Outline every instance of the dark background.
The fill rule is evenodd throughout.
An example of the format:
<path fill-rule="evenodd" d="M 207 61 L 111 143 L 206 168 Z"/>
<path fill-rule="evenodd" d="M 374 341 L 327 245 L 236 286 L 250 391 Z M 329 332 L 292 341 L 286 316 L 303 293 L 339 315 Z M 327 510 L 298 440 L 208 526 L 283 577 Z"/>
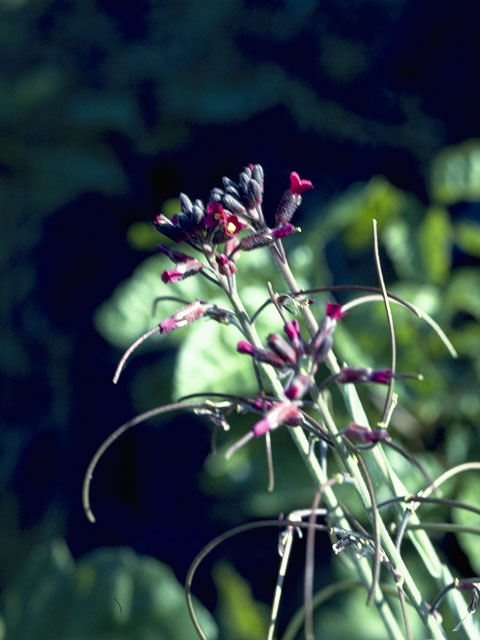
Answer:
<path fill-rule="evenodd" d="M 302 210 L 303 220 L 352 184 L 378 174 L 428 204 L 429 165 L 440 148 L 480 135 L 479 72 L 480 65 L 479 2 L 443 0 L 305 0 L 273 2 L 230 0 L 199 2 L 181 0 L 122 2 L 103 1 L 5 0 L 0 3 L 0 222 L 2 273 L 1 293 L 1 479 L 0 588 L 6 585 L 29 550 L 40 542 L 63 536 L 75 557 L 99 546 L 129 545 L 170 564 L 181 581 L 196 551 L 218 532 L 237 522 L 235 506 L 226 500 L 220 503 L 199 488 L 197 479 L 209 449 L 209 434 L 188 417 L 160 433 L 145 426 L 114 447 L 99 467 L 94 485 L 97 526 L 89 525 L 81 509 L 80 491 L 84 470 L 96 446 L 117 426 L 147 405 L 133 405 L 128 389 L 143 365 L 133 361 L 120 389 L 110 383 L 120 352 L 98 335 L 91 320 L 95 310 L 147 255 L 126 242 L 127 231 L 134 222 L 151 220 L 165 201 L 182 191 L 203 199 L 224 174 L 233 177 L 248 162 L 261 162 L 266 170 L 268 202 L 273 207 L 294 168 L 316 186 Z M 333 281 L 353 279 L 347 260 L 332 261 Z M 461 203 L 450 209 L 452 218 L 466 211 L 471 219 L 479 219 L 474 204 Z M 253 553 L 238 546 L 235 559 L 245 567 Z M 267 600 L 270 586 L 258 578 L 256 595 Z M 476 264 L 476 260 L 456 254 L 456 264 Z M 156 354 L 145 354 L 143 364 L 152 364 Z M 165 362 L 173 363 L 173 352 L 168 351 Z"/>

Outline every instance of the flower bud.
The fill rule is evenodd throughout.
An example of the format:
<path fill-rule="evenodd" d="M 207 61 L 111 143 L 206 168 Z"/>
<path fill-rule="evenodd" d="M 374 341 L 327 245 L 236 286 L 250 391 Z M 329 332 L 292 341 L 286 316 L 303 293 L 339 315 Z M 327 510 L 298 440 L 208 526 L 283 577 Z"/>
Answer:
<path fill-rule="evenodd" d="M 271 430 L 276 428 L 283 423 L 294 426 L 302 423 L 302 416 L 298 407 L 288 400 L 281 402 L 275 404 L 272 409 L 267 412 L 263 419 L 255 424 L 252 430 L 255 437 L 259 437 Z"/>
<path fill-rule="evenodd" d="M 209 307 L 201 300 L 197 300 L 178 310 L 171 316 L 165 319 L 160 323 L 159 330 L 161 334 L 166 333 L 175 329 L 184 327 L 190 324 L 204 315 Z"/>

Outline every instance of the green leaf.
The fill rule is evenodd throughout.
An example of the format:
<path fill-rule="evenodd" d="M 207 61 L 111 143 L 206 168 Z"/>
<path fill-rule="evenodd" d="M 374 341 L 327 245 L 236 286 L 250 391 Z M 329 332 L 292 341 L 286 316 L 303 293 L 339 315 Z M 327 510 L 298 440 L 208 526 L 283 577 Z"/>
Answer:
<path fill-rule="evenodd" d="M 180 302 L 158 302 L 155 314 L 153 308 L 155 299 L 160 295 L 175 296 L 191 301 L 200 298 L 209 300 L 217 289 L 200 276 L 194 276 L 178 283 L 164 284 L 161 280 L 161 272 L 170 266 L 167 258 L 157 255 L 147 259 L 136 268 L 131 277 L 124 281 L 116 288 L 111 297 L 100 306 L 95 313 L 94 320 L 96 328 L 103 337 L 117 347 L 125 348 L 143 333 L 179 308 L 185 305 Z M 170 344 L 175 343 L 184 338 L 184 331 L 175 331 L 160 338 Z M 150 340 L 145 345 L 151 348 L 155 344 L 155 340 Z"/>
<path fill-rule="evenodd" d="M 219 605 L 220 617 L 227 631 L 229 640 L 263 640 L 267 634 L 269 615 L 268 608 L 265 604 L 256 602 L 253 597 L 249 583 L 239 575 L 231 565 L 226 563 L 217 563 L 214 568 L 214 578 L 219 594 Z"/>
<path fill-rule="evenodd" d="M 480 491 L 480 476 L 473 472 L 462 478 L 462 484 L 461 488 L 455 497 L 458 501 L 473 505 L 478 507 L 478 498 Z M 467 555 L 471 565 L 477 575 L 480 573 L 480 547 L 478 537 L 474 535 L 466 533 L 459 533 L 457 536 L 461 547 Z M 476 527 L 480 527 L 480 516 L 469 511 L 458 509 L 452 509 L 452 516 L 455 523 L 466 526 Z"/>
<path fill-rule="evenodd" d="M 353 187 L 332 206 L 338 209 L 338 214 L 345 220 L 351 220 L 345 232 L 345 242 L 349 248 L 361 249 L 372 244 L 372 220 L 376 218 L 380 231 L 398 217 L 410 204 L 406 193 L 398 189 L 391 184 L 382 176 L 375 176 L 366 184 L 359 187 Z"/>
<path fill-rule="evenodd" d="M 480 224 L 469 220 L 470 221 L 464 221 L 458 222 L 455 226 L 455 241 L 458 247 L 466 254 L 476 257 L 480 257 Z"/>
<path fill-rule="evenodd" d="M 463 201 L 478 201 L 480 197 L 480 139 L 471 139 L 460 144 L 443 149 L 433 161 L 431 171 L 431 189 L 432 199 L 436 202 L 447 206 Z"/>
<path fill-rule="evenodd" d="M 478 268 L 468 267 L 457 268 L 451 279 L 449 280 L 448 287 L 443 297 L 443 303 L 444 311 L 452 316 L 458 311 L 470 314 L 480 321 L 480 297 L 478 293 L 480 290 L 480 272 Z"/>
<path fill-rule="evenodd" d="M 12 640 L 194 640 L 197 636 L 187 613 L 183 588 L 176 580 L 171 569 L 152 558 L 138 556 L 129 548 L 99 549 L 81 558 L 76 566 L 63 542 L 59 541 L 37 548 L 3 596 L 2 607 L 7 637 Z M 195 604 L 201 624 L 209 638 L 215 639 L 217 635 L 215 624 L 204 608 Z"/>
<path fill-rule="evenodd" d="M 418 238 L 420 253 L 425 271 L 425 279 L 437 283 L 442 283 L 447 279 L 450 271 L 451 261 L 452 229 L 448 212 L 444 207 L 435 206 L 428 209 L 425 217 L 418 232 Z"/>

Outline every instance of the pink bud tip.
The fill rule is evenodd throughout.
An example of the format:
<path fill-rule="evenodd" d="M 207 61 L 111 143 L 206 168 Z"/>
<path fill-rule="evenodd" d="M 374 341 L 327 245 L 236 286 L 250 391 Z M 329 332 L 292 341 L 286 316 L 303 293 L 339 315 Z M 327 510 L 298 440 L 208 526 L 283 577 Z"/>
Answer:
<path fill-rule="evenodd" d="M 297 172 L 290 172 L 290 192 L 294 195 L 301 195 L 308 190 L 313 189 L 313 185 L 311 181 L 307 180 L 301 179 Z"/>
<path fill-rule="evenodd" d="M 255 437 L 259 437 L 263 435 L 269 431 L 272 427 L 271 423 L 266 419 L 264 418 L 258 422 L 253 426 L 252 431 Z"/>
<path fill-rule="evenodd" d="M 286 334 L 290 340 L 294 340 L 298 338 L 300 334 L 300 327 L 297 319 L 293 319 L 292 321 L 288 321 L 285 325 L 284 329 Z"/>
<path fill-rule="evenodd" d="M 243 353 L 251 355 L 254 353 L 255 349 L 254 345 L 253 345 L 247 341 L 243 340 L 242 340 L 238 342 L 237 346 L 237 350 L 239 353 Z"/>

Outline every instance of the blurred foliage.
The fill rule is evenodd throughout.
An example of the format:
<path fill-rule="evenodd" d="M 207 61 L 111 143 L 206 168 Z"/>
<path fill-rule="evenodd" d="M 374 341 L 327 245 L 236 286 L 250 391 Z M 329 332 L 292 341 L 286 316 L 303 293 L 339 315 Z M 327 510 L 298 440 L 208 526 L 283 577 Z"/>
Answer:
<path fill-rule="evenodd" d="M 229 564 L 222 563 L 215 566 L 213 576 L 220 595 L 218 606 L 221 623 L 225 633 L 230 640 L 262 640 L 266 637 L 270 612 L 267 606 L 256 602 L 252 596 L 251 587 Z"/>
<path fill-rule="evenodd" d="M 64 542 L 55 541 L 35 549 L 2 597 L 1 608 L 7 640 L 99 640 L 115 638 L 119 640 L 192 640 L 197 637 L 186 611 L 183 587 L 177 582 L 170 568 L 149 557 L 139 557 L 130 548 L 97 549 L 75 563 Z M 216 626 L 208 613 L 196 602 L 196 608 L 200 621 L 209 638 L 217 638 Z"/>

